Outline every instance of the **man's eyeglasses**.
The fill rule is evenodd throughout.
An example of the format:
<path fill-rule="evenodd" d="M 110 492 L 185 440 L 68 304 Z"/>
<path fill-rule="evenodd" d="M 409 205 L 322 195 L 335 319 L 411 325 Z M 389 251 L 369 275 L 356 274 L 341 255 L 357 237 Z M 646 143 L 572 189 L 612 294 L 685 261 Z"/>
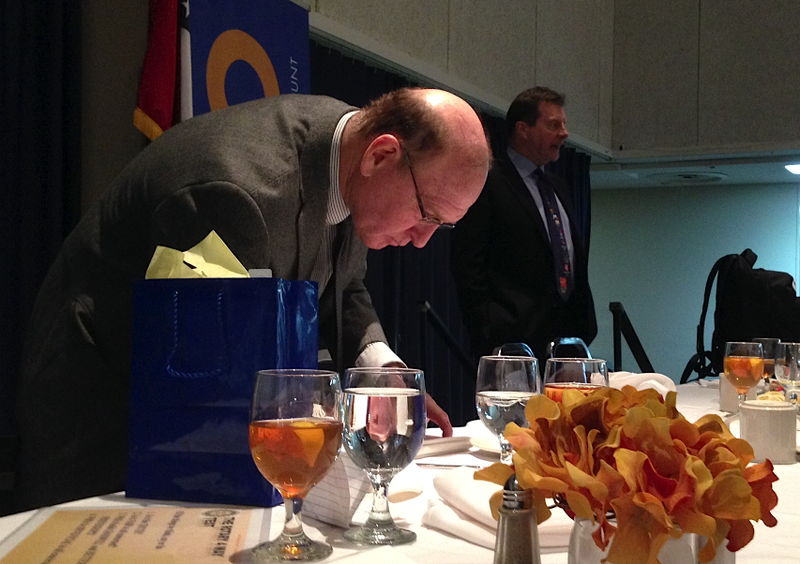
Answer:
<path fill-rule="evenodd" d="M 412 166 L 408 155 L 405 149 L 401 149 L 403 156 L 411 174 L 412 180 L 414 185 L 416 198 L 421 216 L 421 222 L 423 223 L 435 225 L 440 228 L 451 229 L 455 227 L 455 223 L 444 222 L 436 218 L 427 215 L 424 208 Z"/>

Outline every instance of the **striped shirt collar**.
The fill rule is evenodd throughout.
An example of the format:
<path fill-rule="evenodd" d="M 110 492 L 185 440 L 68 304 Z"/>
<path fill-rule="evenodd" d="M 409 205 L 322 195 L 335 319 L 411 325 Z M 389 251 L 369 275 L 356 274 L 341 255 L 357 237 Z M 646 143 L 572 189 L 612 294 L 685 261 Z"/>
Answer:
<path fill-rule="evenodd" d="M 358 112 L 354 110 L 344 115 L 339 121 L 335 129 L 333 136 L 329 166 L 330 176 L 330 186 L 326 219 L 326 225 L 335 225 L 341 222 L 350 215 L 350 211 L 347 207 L 342 197 L 339 181 L 340 155 L 342 137 L 345 126 L 348 120 Z"/>

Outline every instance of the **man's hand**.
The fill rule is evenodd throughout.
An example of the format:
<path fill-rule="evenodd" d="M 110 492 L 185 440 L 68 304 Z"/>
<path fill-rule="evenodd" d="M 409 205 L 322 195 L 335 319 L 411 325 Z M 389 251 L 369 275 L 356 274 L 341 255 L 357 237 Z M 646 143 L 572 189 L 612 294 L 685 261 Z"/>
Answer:
<path fill-rule="evenodd" d="M 441 428 L 443 437 L 448 437 L 452 436 L 453 432 L 449 417 L 445 411 L 436 403 L 430 395 L 426 393 L 426 408 L 428 421 L 430 421 L 437 425 Z M 384 363 L 383 366 L 388 367 L 409 368 L 403 362 L 393 362 Z"/>
<path fill-rule="evenodd" d="M 449 437 L 453 435 L 453 430 L 448 416 L 444 410 L 440 407 L 438 405 L 430 395 L 426 393 L 426 407 L 428 420 L 436 424 L 441 428 L 443 437 Z"/>

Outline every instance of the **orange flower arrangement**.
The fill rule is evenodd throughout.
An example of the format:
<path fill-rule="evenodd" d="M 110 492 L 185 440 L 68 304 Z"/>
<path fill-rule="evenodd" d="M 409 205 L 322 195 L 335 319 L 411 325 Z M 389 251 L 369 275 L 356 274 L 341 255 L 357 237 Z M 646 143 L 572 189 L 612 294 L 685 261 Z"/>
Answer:
<path fill-rule="evenodd" d="M 514 447 L 514 468 L 498 463 L 475 473 L 475 478 L 503 484 L 515 470 L 521 487 L 533 490 L 539 523 L 550 517 L 546 498 L 565 500 L 571 513 L 599 524 L 592 538 L 602 551 L 610 545 L 606 561 L 616 564 L 658 563 L 657 554 L 668 538 L 694 532 L 709 539 L 699 554 L 701 563 L 711 561 L 726 537 L 729 550 L 736 551 L 749 543 L 755 533 L 751 521 L 761 520 L 770 528 L 778 523 L 770 511 L 778 504 L 772 485 L 777 479 L 770 461 L 748 466 L 754 455 L 748 442 L 734 437 L 719 416 L 708 414 L 692 424 L 675 409 L 676 393 L 671 391 L 664 400 L 655 390 L 637 390 L 629 385 L 621 390 L 605 387 L 585 396 L 580 391 L 566 390 L 560 404 L 544 396 L 533 396 L 525 407 L 529 430 L 509 423 L 504 435 Z M 490 501 L 495 517 L 503 495 L 499 491 Z M 613 511 L 614 521 L 607 518 Z"/>

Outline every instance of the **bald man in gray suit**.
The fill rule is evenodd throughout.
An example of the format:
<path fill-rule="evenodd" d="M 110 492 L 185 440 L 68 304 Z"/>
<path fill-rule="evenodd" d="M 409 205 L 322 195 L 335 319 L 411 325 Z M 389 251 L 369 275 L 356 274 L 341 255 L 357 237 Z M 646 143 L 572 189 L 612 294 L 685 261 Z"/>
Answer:
<path fill-rule="evenodd" d="M 320 287 L 320 332 L 338 367 L 403 364 L 389 347 L 364 284 L 367 249 L 411 243 L 422 248 L 440 224 L 458 221 L 480 194 L 491 158 L 480 121 L 466 101 L 440 90 L 406 89 L 387 94 L 361 110 L 326 97 L 292 95 L 258 100 L 202 115 L 169 130 L 134 159 L 66 240 L 41 289 L 30 321 L 18 394 L 17 413 L 21 438 L 16 494 L 17 510 L 123 490 L 126 476 L 133 280 L 142 279 L 157 244 L 187 250 L 214 229 L 246 268 L 270 268 L 277 278 L 317 280 Z M 429 418 L 451 434 L 447 415 L 428 397 Z"/>

